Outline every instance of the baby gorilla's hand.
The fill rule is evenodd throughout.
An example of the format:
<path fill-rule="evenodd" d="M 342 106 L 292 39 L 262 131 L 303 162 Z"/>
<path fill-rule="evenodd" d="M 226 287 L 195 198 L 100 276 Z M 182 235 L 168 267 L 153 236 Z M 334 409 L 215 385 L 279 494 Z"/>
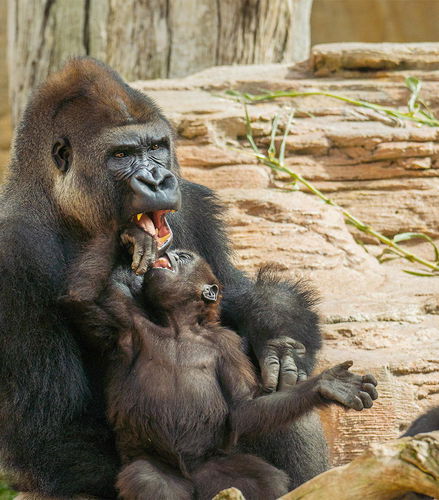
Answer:
<path fill-rule="evenodd" d="M 360 411 L 366 408 L 371 408 L 373 404 L 373 400 L 377 399 L 378 395 L 376 388 L 377 382 L 375 378 L 369 374 L 361 376 L 348 371 L 354 362 L 347 361 L 323 372 L 317 377 L 319 378 L 317 387 L 320 395 L 329 400 L 337 402 L 347 407 Z"/>
<path fill-rule="evenodd" d="M 149 265 L 157 259 L 157 245 L 155 239 L 135 224 L 130 224 L 125 228 L 121 234 L 121 241 L 128 249 L 132 256 L 132 262 L 131 267 L 136 274 L 141 275 L 147 271 Z"/>

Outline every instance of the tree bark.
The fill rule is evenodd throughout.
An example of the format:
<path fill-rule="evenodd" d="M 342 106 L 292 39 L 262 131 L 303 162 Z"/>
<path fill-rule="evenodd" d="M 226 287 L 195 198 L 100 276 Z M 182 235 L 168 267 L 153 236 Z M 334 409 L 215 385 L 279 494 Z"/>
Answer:
<path fill-rule="evenodd" d="M 411 497 L 410 492 L 414 492 L 435 498 L 439 498 L 439 431 L 435 431 L 371 446 L 369 450 L 362 455 L 346 465 L 334 468 L 324 473 L 319 475 L 278 499 L 279 500 L 318 500 L 325 499 L 350 500 L 354 499 L 371 500 L 386 500 L 395 499 L 407 494 L 407 500 Z M 241 492 L 235 488 L 229 488 L 218 493 L 213 500 L 245 500 Z M 16 500 L 58 500 L 31 494 L 20 494 Z M 88 500 L 84 497 L 76 500 Z"/>
<path fill-rule="evenodd" d="M 58 69 L 68 56 L 89 55 L 102 60 L 112 66 L 128 80 L 175 77 L 183 76 L 214 65 L 268 63 L 305 60 L 308 56 L 310 45 L 310 19 L 312 0 L 85 0 L 81 2 L 66 0 L 8 0 L 9 76 L 13 119 L 16 122 L 25 105 L 30 91 L 52 71 Z"/>
<path fill-rule="evenodd" d="M 413 492 L 439 498 L 439 431 L 400 439 L 382 444 L 371 445 L 370 450 L 348 464 L 328 471 L 314 478 L 286 495 L 282 496 L 279 500 L 319 500 L 323 498 L 331 498 L 339 500 L 351 500 L 356 498 L 364 500 L 381 500 L 394 499 L 406 493 Z"/>
<path fill-rule="evenodd" d="M 409 492 L 414 492 L 435 498 L 439 498 L 439 431 L 400 439 L 381 444 L 372 445 L 370 450 L 348 464 L 343 466 L 337 467 L 315 477 L 294 490 L 279 498 L 278 500 L 320 500 L 324 499 L 349 500 L 355 499 L 370 500 L 388 500 L 392 499 L 407 500 L 415 500 L 416 496 Z M 212 500 L 245 500 L 239 490 L 233 488 L 219 492 Z"/>

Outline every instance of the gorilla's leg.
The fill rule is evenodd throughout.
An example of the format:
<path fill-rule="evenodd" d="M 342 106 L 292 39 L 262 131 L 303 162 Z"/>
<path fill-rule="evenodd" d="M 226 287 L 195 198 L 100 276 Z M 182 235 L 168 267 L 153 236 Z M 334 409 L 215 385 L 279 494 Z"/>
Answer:
<path fill-rule="evenodd" d="M 254 454 L 262 457 L 270 463 L 286 472 L 290 478 L 289 490 L 293 489 L 329 468 L 328 450 L 326 441 L 318 414 L 314 412 L 302 417 L 288 428 L 261 436 L 256 439 L 247 439 L 240 444 L 240 448 L 245 452 Z"/>
<path fill-rule="evenodd" d="M 410 436 L 415 436 L 416 434 L 425 433 L 437 430 L 439 430 L 439 406 L 431 409 L 427 412 L 423 414 L 415 420 L 414 420 L 406 431 L 401 437 Z M 409 493 L 398 500 L 427 500 L 431 498 L 427 496 L 414 493 Z"/>
<path fill-rule="evenodd" d="M 274 467 L 256 456 L 244 454 L 237 454 L 229 456 L 214 457 L 203 464 L 193 472 L 192 477 L 195 484 L 197 499 L 202 500 L 210 500 L 220 491 L 232 487 L 239 489 L 245 498 L 251 500 L 274 500 L 288 492 L 289 477 L 282 471 Z"/>
<path fill-rule="evenodd" d="M 50 497 L 32 493 L 21 493 L 15 497 L 15 500 L 65 500 L 65 497 Z M 76 496 L 71 499 L 74 500 L 101 500 L 97 497 L 87 496 Z"/>
<path fill-rule="evenodd" d="M 423 414 L 411 423 L 410 427 L 407 430 L 402 436 L 413 436 L 420 433 L 424 433 L 439 430 L 439 406 L 431 409 L 427 412 Z"/>
<path fill-rule="evenodd" d="M 116 486 L 122 498 L 132 499 L 177 500 L 191 500 L 193 496 L 193 486 L 190 481 L 184 478 L 176 471 L 149 457 L 142 457 L 124 466 L 118 476 Z"/>

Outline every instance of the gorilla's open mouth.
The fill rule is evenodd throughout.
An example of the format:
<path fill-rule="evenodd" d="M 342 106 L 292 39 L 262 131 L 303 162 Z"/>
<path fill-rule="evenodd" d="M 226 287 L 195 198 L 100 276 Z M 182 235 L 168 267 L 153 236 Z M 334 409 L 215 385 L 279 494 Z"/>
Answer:
<path fill-rule="evenodd" d="M 173 235 L 166 219 L 166 214 L 170 212 L 175 212 L 175 210 L 161 210 L 153 212 L 145 213 L 140 213 L 134 216 L 132 220 L 139 227 L 156 240 L 158 251 L 162 252 L 171 244 Z"/>

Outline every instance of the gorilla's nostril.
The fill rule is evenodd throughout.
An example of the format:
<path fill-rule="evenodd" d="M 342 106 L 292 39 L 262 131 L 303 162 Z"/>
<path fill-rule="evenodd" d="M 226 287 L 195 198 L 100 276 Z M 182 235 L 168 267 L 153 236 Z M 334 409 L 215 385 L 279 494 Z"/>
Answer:
<path fill-rule="evenodd" d="M 160 179 L 156 179 L 150 172 L 147 172 L 136 175 L 135 178 L 139 183 L 145 185 L 149 188 L 153 190 L 156 190 L 160 184 Z"/>
<path fill-rule="evenodd" d="M 178 183 L 174 175 L 169 171 L 163 168 L 151 167 L 153 168 L 144 169 L 136 173 L 132 179 L 131 184 L 134 191 L 140 191 L 145 193 L 148 190 L 152 192 L 165 191 L 172 191 L 178 189 Z"/>

